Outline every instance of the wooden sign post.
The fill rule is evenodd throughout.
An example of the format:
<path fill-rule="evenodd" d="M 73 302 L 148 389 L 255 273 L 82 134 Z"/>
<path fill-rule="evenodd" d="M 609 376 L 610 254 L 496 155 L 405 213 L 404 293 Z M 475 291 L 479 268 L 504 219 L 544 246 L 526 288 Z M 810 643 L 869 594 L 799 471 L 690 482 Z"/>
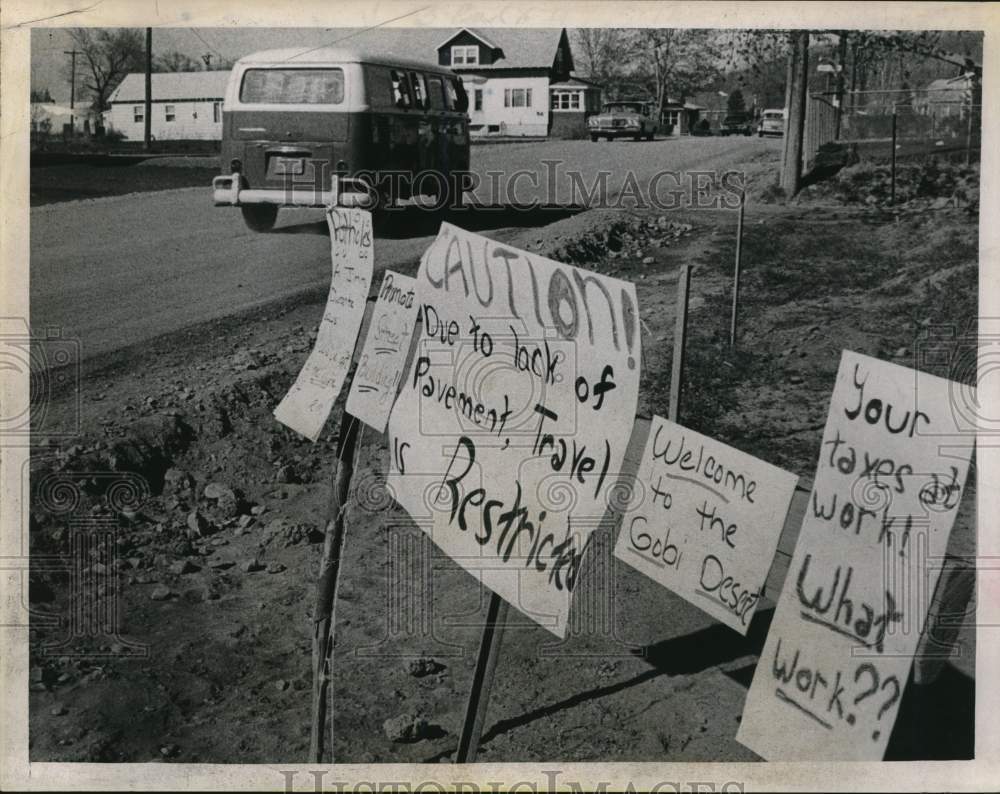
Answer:
<path fill-rule="evenodd" d="M 310 762 L 321 762 L 324 753 L 329 687 L 333 663 L 333 633 L 340 566 L 346 532 L 345 513 L 363 424 L 383 433 L 403 367 L 410 350 L 414 323 L 419 322 L 413 303 L 413 279 L 386 270 L 378 295 L 368 297 L 360 327 L 369 329 L 364 343 L 357 342 L 350 360 L 356 364 L 341 421 L 336 470 L 326 524 L 324 546 L 317 587 L 316 603 L 313 616 L 313 693 Z"/>
<path fill-rule="evenodd" d="M 735 348 L 736 342 L 736 335 L 741 272 L 741 255 L 745 202 L 745 191 L 741 192 L 737 227 L 732 304 L 730 328 L 730 348 Z"/>
<path fill-rule="evenodd" d="M 506 601 L 495 593 L 491 594 L 472 685 L 470 691 L 456 758 L 456 763 L 474 763 L 477 756 L 484 723 L 509 607 Z"/>
<path fill-rule="evenodd" d="M 686 340 L 686 325 L 688 312 L 690 277 L 690 265 L 682 265 L 678 275 L 674 346 L 672 358 L 672 372 L 671 376 L 669 410 L 668 416 L 671 421 L 677 422 L 680 409 L 681 391 L 683 376 L 683 364 Z"/>
<path fill-rule="evenodd" d="M 488 707 L 509 605 L 496 593 L 492 593 L 485 623 L 456 758 L 456 763 L 471 763 L 476 760 L 483 728 Z M 674 348 L 672 358 L 672 371 L 670 405 L 670 419 L 677 421 L 683 375 L 683 360 L 686 337 L 686 326 L 689 300 L 690 266 L 682 265 L 679 272 Z"/>
<path fill-rule="evenodd" d="M 346 528 L 344 519 L 354 467 L 360 422 L 345 411 L 342 416 L 337 468 L 330 499 L 323 551 L 317 587 L 317 595 L 313 618 L 313 694 L 310 757 L 311 762 L 321 762 L 324 749 L 328 691 L 332 672 L 332 647 L 336 600 Z"/>

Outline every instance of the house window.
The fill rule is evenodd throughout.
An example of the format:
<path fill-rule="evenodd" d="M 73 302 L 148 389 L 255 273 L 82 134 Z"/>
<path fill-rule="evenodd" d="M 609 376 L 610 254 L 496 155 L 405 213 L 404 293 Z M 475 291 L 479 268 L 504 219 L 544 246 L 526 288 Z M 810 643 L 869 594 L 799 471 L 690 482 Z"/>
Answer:
<path fill-rule="evenodd" d="M 173 122 L 176 116 L 175 109 L 175 105 L 164 105 L 165 119 L 166 122 Z"/>
<path fill-rule="evenodd" d="M 452 61 L 451 59 L 452 66 L 475 65 L 479 65 L 479 49 L 478 45 L 473 45 L 461 46 L 457 45 L 451 47 Z"/>
<path fill-rule="evenodd" d="M 221 116 L 221 102 L 213 102 L 213 122 L 216 123 L 220 122 Z"/>
<path fill-rule="evenodd" d="M 513 89 L 507 88 L 504 94 L 504 107 L 531 107 L 532 103 L 531 94 L 533 89 L 527 88 L 515 88 Z"/>
<path fill-rule="evenodd" d="M 143 106 L 138 105 L 133 107 L 133 119 L 134 123 L 140 123 L 144 122 L 144 110 Z"/>
<path fill-rule="evenodd" d="M 553 91 L 551 104 L 552 110 L 579 110 L 581 106 L 580 91 Z"/>
<path fill-rule="evenodd" d="M 483 111 L 483 89 L 474 89 L 474 111 Z"/>

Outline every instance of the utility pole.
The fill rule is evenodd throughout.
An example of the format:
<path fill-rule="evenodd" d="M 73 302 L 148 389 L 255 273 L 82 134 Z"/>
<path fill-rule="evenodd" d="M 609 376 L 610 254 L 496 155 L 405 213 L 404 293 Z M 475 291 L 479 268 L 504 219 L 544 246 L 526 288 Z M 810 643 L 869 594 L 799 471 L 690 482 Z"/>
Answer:
<path fill-rule="evenodd" d="M 79 53 L 75 48 L 70 51 L 64 51 L 64 54 L 71 56 L 71 89 L 70 106 L 72 112 L 75 107 L 75 84 L 76 58 Z M 70 120 L 71 133 L 75 133 L 75 113 L 71 112 L 71 122 Z"/>
<path fill-rule="evenodd" d="M 840 140 L 843 113 L 845 74 L 847 54 L 848 35 L 847 31 L 840 31 L 838 45 L 838 57 L 836 79 L 836 95 L 835 140 Z"/>
<path fill-rule="evenodd" d="M 809 31 L 795 31 L 792 35 L 792 50 L 789 63 L 789 81 L 786 94 L 788 108 L 787 112 L 784 154 L 781 173 L 781 185 L 787 198 L 795 196 L 800 189 L 802 172 L 803 141 L 806 109 L 808 74 L 808 53 Z"/>
<path fill-rule="evenodd" d="M 152 98 L 151 82 L 152 66 L 152 28 L 147 26 L 146 32 L 145 69 L 145 90 L 144 113 L 144 151 L 149 152 L 151 143 L 151 120 Z"/>

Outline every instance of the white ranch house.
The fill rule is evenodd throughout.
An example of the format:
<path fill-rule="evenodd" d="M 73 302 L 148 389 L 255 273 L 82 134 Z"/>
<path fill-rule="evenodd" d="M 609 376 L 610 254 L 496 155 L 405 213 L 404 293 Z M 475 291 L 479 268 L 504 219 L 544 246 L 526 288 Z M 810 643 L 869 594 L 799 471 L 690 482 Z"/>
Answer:
<path fill-rule="evenodd" d="M 156 140 L 222 140 L 222 106 L 230 71 L 220 71 L 156 73 L 152 75 L 151 135 Z M 129 73 L 109 97 L 110 108 L 104 115 L 106 127 L 122 133 L 129 140 L 142 140 L 144 136 L 144 120 L 145 78 L 142 73 Z"/>

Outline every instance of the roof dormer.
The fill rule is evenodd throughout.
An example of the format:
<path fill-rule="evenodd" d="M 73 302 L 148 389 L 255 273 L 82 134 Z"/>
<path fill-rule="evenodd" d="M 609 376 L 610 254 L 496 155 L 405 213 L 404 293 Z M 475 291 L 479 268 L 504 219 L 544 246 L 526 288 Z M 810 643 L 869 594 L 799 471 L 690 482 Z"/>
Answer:
<path fill-rule="evenodd" d="M 454 69 L 468 68 L 473 69 L 479 66 L 491 66 L 496 61 L 503 58 L 503 51 L 485 35 L 477 31 L 467 28 L 462 28 L 454 33 L 437 47 L 439 65 L 448 66 Z"/>

